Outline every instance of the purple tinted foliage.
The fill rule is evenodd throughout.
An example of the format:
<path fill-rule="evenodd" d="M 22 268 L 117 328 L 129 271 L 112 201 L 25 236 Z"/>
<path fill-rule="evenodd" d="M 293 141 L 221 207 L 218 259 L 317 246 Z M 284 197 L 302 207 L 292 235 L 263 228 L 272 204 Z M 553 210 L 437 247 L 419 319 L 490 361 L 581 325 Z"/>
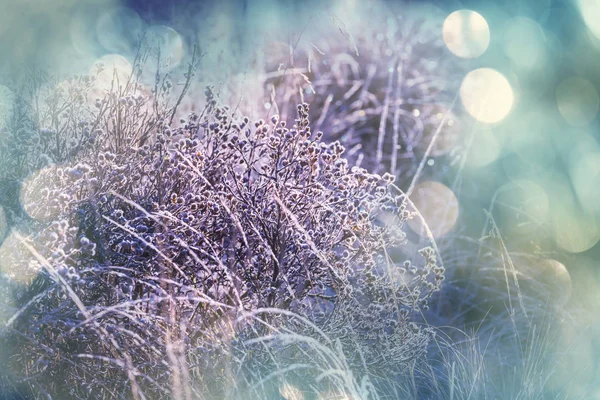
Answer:
<path fill-rule="evenodd" d="M 237 117 L 229 107 L 220 105 L 211 87 L 207 89 L 204 109 L 172 124 L 177 105 L 168 105 L 168 93 L 140 94 L 136 82 L 131 82 L 95 102 L 95 106 L 70 111 L 65 120 L 79 121 L 73 126 L 49 119 L 54 130 L 42 130 L 36 145 L 26 146 L 16 174 L 23 176 L 39 168 L 36 155 L 45 154 L 54 164 L 34 177 L 23 207 L 34 220 L 34 232 L 22 240 L 35 250 L 29 258 L 16 253 L 11 265 L 41 271 L 29 288 L 19 290 L 19 306 L 23 307 L 6 332 L 21 332 L 8 337 L 22 350 L 11 359 L 10 369 L 33 381 L 37 390 L 71 398 L 88 398 L 91 392 L 123 395 L 141 390 L 132 376 L 143 377 L 146 396 L 168 397 L 164 389 L 182 370 L 201 376 L 217 371 L 226 359 L 245 375 L 256 367 L 272 366 L 272 354 L 254 340 L 270 333 L 293 331 L 313 339 L 323 334 L 335 340 L 352 370 L 375 369 L 391 377 L 421 358 L 433 333 L 410 322 L 415 315 L 428 308 L 428 299 L 439 289 L 445 273 L 431 247 L 421 250 L 422 264 L 401 270 L 402 259 L 393 256 L 405 243 L 404 224 L 411 216 L 405 196 L 392 187 L 393 174 L 373 175 L 363 168 L 349 165 L 341 142 L 326 143 L 322 132 L 312 132 L 308 103 L 297 105 L 297 119 L 285 121 L 276 116 L 252 122 L 248 117 Z M 281 355 L 319 367 L 303 345 L 295 348 L 280 342 Z M 274 312 L 247 318 L 262 309 L 293 311 L 295 318 Z M 72 90 L 66 98 L 78 100 L 83 93 Z M 299 316 L 310 322 L 310 327 L 297 323 Z M 224 387 L 205 389 L 221 394 Z"/>
<path fill-rule="evenodd" d="M 295 103 L 305 101 L 311 104 L 310 116 L 316 130 L 322 130 L 327 141 L 341 140 L 348 150 L 346 155 L 351 162 L 360 164 L 374 172 L 390 171 L 398 176 L 400 185 L 413 177 L 420 161 L 446 113 L 448 117 L 431 155 L 439 156 L 452 150 L 456 152 L 463 145 L 456 115 L 460 113 L 453 105 L 463 71 L 453 58 L 439 56 L 447 50 L 439 34 L 443 20 L 430 15 L 423 17 L 409 17 L 400 12 L 396 15 L 367 7 L 365 20 L 378 21 L 376 26 L 363 24 L 351 41 L 340 40 L 338 36 L 324 35 L 314 41 L 294 46 L 292 57 L 288 46 L 273 46 L 266 56 L 265 98 L 276 98 L 275 107 L 284 119 L 295 114 Z"/>

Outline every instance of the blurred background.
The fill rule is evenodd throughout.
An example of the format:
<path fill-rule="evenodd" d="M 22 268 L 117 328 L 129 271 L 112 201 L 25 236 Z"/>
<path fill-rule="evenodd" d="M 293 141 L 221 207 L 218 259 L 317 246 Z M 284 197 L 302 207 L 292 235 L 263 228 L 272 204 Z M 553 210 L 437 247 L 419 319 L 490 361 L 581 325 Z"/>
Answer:
<path fill-rule="evenodd" d="M 410 15 L 423 20 L 417 33 L 405 32 L 415 43 L 438 42 L 430 72 L 438 78 L 440 110 L 435 111 L 440 127 L 435 151 L 425 151 L 435 129 L 430 132 L 420 153 L 415 153 L 413 173 L 398 179 L 403 190 L 412 190 L 411 198 L 424 215 L 436 239 L 450 247 L 463 237 L 477 240 L 488 235 L 493 224 L 484 211 L 488 210 L 516 264 L 532 255 L 547 261 L 528 270 L 528 275 L 547 283 L 547 294 L 570 309 L 564 329 L 569 357 L 563 368 L 577 368 L 582 383 L 595 382 L 600 375 L 600 175 L 600 136 L 598 112 L 600 107 L 600 2 L 595 0 L 419 1 L 366 1 L 353 0 L 321 1 L 257 0 L 221 1 L 97 0 L 0 0 L 0 125 L 9 118 L 19 84 L 33 68 L 42 68 L 62 78 L 91 72 L 100 61 L 129 73 L 142 33 L 160 45 L 167 69 L 183 72 L 195 42 L 204 56 L 194 86 L 200 99 L 206 84 L 217 84 L 233 98 L 243 97 L 247 112 L 270 110 L 264 74 L 278 70 L 278 62 L 288 63 L 295 50 L 334 48 L 337 42 L 358 59 L 374 45 L 361 40 L 361 34 L 386 26 L 379 18 Z M 11 219 L 0 210 L 0 254 L 11 251 L 9 236 Z M 411 179 L 423 160 L 418 182 Z M 410 111 L 417 117 L 424 110 L 416 106 Z M 487 268 L 485 264 L 469 263 L 469 268 Z M 452 68 L 437 70 L 438 66 L 449 64 Z M 416 236 L 421 228 L 411 225 Z M 154 76 L 144 76 L 150 85 Z"/>

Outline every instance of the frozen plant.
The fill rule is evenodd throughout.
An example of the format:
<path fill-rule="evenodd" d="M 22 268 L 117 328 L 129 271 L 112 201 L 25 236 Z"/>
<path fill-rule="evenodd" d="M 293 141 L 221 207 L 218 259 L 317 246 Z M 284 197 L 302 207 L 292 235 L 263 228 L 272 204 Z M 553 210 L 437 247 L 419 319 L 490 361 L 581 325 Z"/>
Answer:
<path fill-rule="evenodd" d="M 264 81 L 267 112 L 293 116 L 295 104 L 301 101 L 309 102 L 315 129 L 324 131 L 326 140 L 340 140 L 348 150 L 347 158 L 377 173 L 389 171 L 397 175 L 401 186 L 410 181 L 436 132 L 440 131 L 429 156 L 440 156 L 459 151 L 462 145 L 459 125 L 460 113 L 454 106 L 456 92 L 461 70 L 452 57 L 445 57 L 445 46 L 440 34 L 442 19 L 417 12 L 396 12 L 376 5 L 360 5 L 361 19 L 360 29 L 352 29 L 333 17 L 333 24 L 315 27 L 322 34 L 305 39 L 302 35 L 297 42 L 286 46 L 276 43 L 265 48 L 265 68 Z"/>
<path fill-rule="evenodd" d="M 307 357 L 307 348 L 290 349 L 273 365 L 276 342 L 266 347 L 253 340 L 283 330 L 301 329 L 292 320 L 273 310 L 286 310 L 311 322 L 311 328 L 295 333 L 313 340 L 318 331 L 335 339 L 349 370 L 366 377 L 377 370 L 376 376 L 400 374 L 423 355 L 433 332 L 410 322 L 415 314 L 428 307 L 427 300 L 439 288 L 445 274 L 432 247 L 422 249 L 423 265 L 405 264 L 399 256 L 404 240 L 403 223 L 413 216 L 406 198 L 393 184 L 393 174 L 374 175 L 359 167 L 350 167 L 343 157 L 345 149 L 339 142 L 323 143 L 321 133 L 310 130 L 308 104 L 298 105 L 298 117 L 290 125 L 273 115 L 268 121 L 234 117 L 229 107 L 219 106 L 212 89 L 207 89 L 205 110 L 171 125 L 167 113 L 133 142 L 125 133 L 109 129 L 98 132 L 93 151 L 81 151 L 71 159 L 74 165 L 45 170 L 37 179 L 46 185 L 41 196 L 22 206 L 37 220 L 35 233 L 18 238 L 32 256 L 12 260 L 14 266 L 24 263 L 40 272 L 7 331 L 22 350 L 12 359 L 10 367 L 32 380 L 35 390 L 84 399 L 91 391 L 136 398 L 210 392 L 222 396 L 229 384 L 222 375 L 206 385 L 192 385 L 194 375 L 204 382 L 221 368 L 241 372 L 250 388 L 264 369 L 289 362 L 288 356 Z M 323 368 L 318 359 L 307 359 L 308 377 Z M 272 310 L 259 317 L 242 317 L 264 309 Z M 125 100 L 120 106 L 134 108 Z"/>

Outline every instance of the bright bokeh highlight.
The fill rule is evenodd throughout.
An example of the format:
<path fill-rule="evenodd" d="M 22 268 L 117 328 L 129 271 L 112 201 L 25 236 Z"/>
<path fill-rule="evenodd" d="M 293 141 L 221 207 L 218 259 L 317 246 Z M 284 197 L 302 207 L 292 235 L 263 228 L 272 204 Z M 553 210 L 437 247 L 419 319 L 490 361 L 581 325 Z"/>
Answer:
<path fill-rule="evenodd" d="M 596 37 L 600 39 L 600 3 L 596 0 L 577 0 L 581 15 L 586 24 L 588 28 Z"/>
<path fill-rule="evenodd" d="M 433 181 L 426 181 L 416 185 L 410 197 L 417 210 L 421 214 L 434 237 L 439 237 L 445 235 L 453 229 L 457 221 L 459 214 L 459 204 L 457 198 L 450 188 L 441 183 Z M 409 226 L 417 233 L 423 237 L 427 236 L 427 232 L 419 217 L 416 216 L 408 221 Z"/>
<path fill-rule="evenodd" d="M 484 53 L 488 47 L 490 42 L 490 31 L 486 20 L 479 13 L 469 10 L 460 10 L 454 12 L 447 17 L 443 25 L 443 39 L 448 49 L 457 56 L 463 58 L 473 58 L 478 57 Z"/>
<path fill-rule="evenodd" d="M 547 289 L 547 294 L 555 303 L 563 305 L 567 303 L 571 296 L 572 292 L 572 282 L 570 274 L 564 264 L 552 259 L 545 259 L 537 262 L 532 265 L 531 274 L 531 278 L 538 282 L 542 283 Z"/>
<path fill-rule="evenodd" d="M 33 173 L 26 177 L 21 185 L 20 200 L 22 206 L 26 213 L 32 218 L 37 221 L 53 221 L 60 213 L 60 208 L 63 200 L 59 198 L 50 197 L 48 190 L 52 187 L 53 181 L 58 179 L 57 173 L 58 169 L 54 164 Z"/>
<path fill-rule="evenodd" d="M 554 231 L 556 244 L 564 250 L 569 252 L 576 253 L 583 252 L 593 247 L 600 239 L 600 228 L 598 223 L 595 219 L 591 219 L 580 211 L 569 210 L 565 210 L 554 216 Z"/>
<path fill-rule="evenodd" d="M 126 57 L 118 54 L 108 54 L 96 60 L 90 68 L 89 75 L 96 76 L 95 89 L 104 90 L 108 90 L 112 87 L 118 88 L 120 86 L 124 86 L 130 77 L 133 69 L 131 64 Z"/>
<path fill-rule="evenodd" d="M 14 281 L 27 284 L 39 273 L 41 266 L 34 258 L 30 251 L 21 241 L 13 229 L 11 232 L 0 245 L 0 274 Z"/>
<path fill-rule="evenodd" d="M 464 107 L 469 114 L 479 121 L 485 123 L 497 123 L 506 117 L 512 108 L 514 101 L 514 94 L 510 84 L 506 78 L 502 74 L 495 70 L 490 68 L 481 68 L 472 71 L 467 74 L 463 80 L 460 89 L 460 96 Z"/>
<path fill-rule="evenodd" d="M 304 400 L 304 396 L 300 389 L 286 382 L 279 386 L 279 392 L 283 399 L 288 400 Z"/>

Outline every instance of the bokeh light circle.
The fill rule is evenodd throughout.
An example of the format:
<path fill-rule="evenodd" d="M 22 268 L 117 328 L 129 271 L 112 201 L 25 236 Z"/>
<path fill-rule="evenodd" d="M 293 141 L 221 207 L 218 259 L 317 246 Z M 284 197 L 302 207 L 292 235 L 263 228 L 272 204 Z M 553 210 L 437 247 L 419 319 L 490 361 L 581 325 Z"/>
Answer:
<path fill-rule="evenodd" d="M 504 33 L 503 42 L 504 52 L 514 65 L 525 68 L 533 68 L 540 65 L 544 58 L 545 46 L 545 37 L 542 29 L 538 23 L 526 17 L 516 17 L 509 21 Z"/>
<path fill-rule="evenodd" d="M 593 120 L 598 112 L 600 105 L 600 98 L 597 90 L 591 82 L 581 77 L 573 76 L 566 79 L 559 84 L 556 89 L 556 100 L 558 108 L 561 114 L 568 123 L 574 126 L 586 126 Z"/>
<path fill-rule="evenodd" d="M 548 196 L 551 200 L 551 206 L 550 210 L 551 220 L 551 233 L 557 246 L 568 252 L 575 253 L 585 252 L 597 244 L 600 239 L 600 221 L 596 218 L 583 210 L 577 200 L 573 195 L 570 182 L 566 179 L 561 180 L 555 180 L 547 189 Z"/>
<path fill-rule="evenodd" d="M 132 9 L 125 7 L 116 7 L 108 10 L 99 17 L 96 26 L 96 31 L 98 40 L 105 50 L 115 53 L 132 55 L 135 49 L 135 43 L 141 36 L 143 27 L 143 23 L 139 15 Z"/>
<path fill-rule="evenodd" d="M 55 165 L 51 165 L 28 175 L 23 181 L 20 193 L 20 202 L 25 212 L 33 219 L 39 221 L 52 221 L 61 213 L 62 205 L 62 199 L 50 195 L 51 191 L 60 180 L 59 175 L 59 168 Z"/>
<path fill-rule="evenodd" d="M 86 57 L 94 54 L 98 54 L 98 46 L 94 28 L 96 21 L 96 16 L 91 13 L 84 7 L 80 7 L 71 13 L 69 20 L 69 35 L 71 44 L 76 53 L 80 56 Z"/>
<path fill-rule="evenodd" d="M 573 290 L 572 278 L 566 266 L 557 260 L 546 258 L 539 258 L 535 256 L 522 254 L 512 254 L 511 260 L 516 270 L 522 295 L 530 299 L 536 299 L 541 302 L 543 306 L 549 305 L 560 306 L 564 306 L 572 296 Z M 492 276 L 504 286 L 506 281 L 505 268 L 510 280 L 512 278 L 509 264 L 505 261 L 496 267 Z"/>
<path fill-rule="evenodd" d="M 279 386 L 279 392 L 282 398 L 286 400 L 304 400 L 304 396 L 301 390 L 295 386 L 285 382 Z"/>
<path fill-rule="evenodd" d="M 600 39 L 600 3 L 596 0 L 578 0 L 578 5 L 582 16 L 588 28 L 596 37 Z"/>
<path fill-rule="evenodd" d="M 577 157 L 573 157 L 570 169 L 571 180 L 579 201 L 585 212 L 600 216 L 600 152 L 588 152 Z"/>
<path fill-rule="evenodd" d="M 439 237 L 445 235 L 453 229 L 457 221 L 459 214 L 459 204 L 457 198 L 450 188 L 440 182 L 430 181 L 425 181 L 415 186 L 410 198 L 418 211 L 431 231 L 434 237 Z M 413 231 L 424 237 L 428 235 L 418 215 L 407 221 Z"/>
<path fill-rule="evenodd" d="M 489 27 L 485 18 L 475 11 L 467 10 L 460 10 L 452 13 L 445 19 L 442 30 L 443 39 L 448 49 L 457 56 L 463 58 L 473 58 L 478 57 L 484 53 L 488 47 L 490 42 L 490 34 Z"/>
<path fill-rule="evenodd" d="M 177 31 L 170 27 L 165 25 L 156 25 L 148 28 L 146 39 L 148 44 L 154 48 L 159 48 L 161 55 L 161 62 L 165 62 L 164 67 L 168 70 L 177 67 L 181 62 L 184 56 L 184 43 L 182 37 Z"/>
<path fill-rule="evenodd" d="M 554 231 L 556 244 L 564 250 L 573 253 L 579 253 L 591 249 L 600 239 L 600 231 L 598 223 L 595 219 L 591 219 L 587 216 L 580 212 L 579 213 L 568 210 L 556 215 L 554 221 Z"/>
<path fill-rule="evenodd" d="M 95 92 L 94 89 L 101 91 L 106 90 L 110 90 L 114 83 L 114 88 L 116 89 L 120 86 L 124 86 L 131 76 L 133 68 L 127 58 L 119 54 L 108 54 L 95 61 L 89 71 L 89 75 L 96 76 L 95 86 L 91 92 Z"/>
<path fill-rule="evenodd" d="M 27 284 L 40 272 L 41 266 L 35 259 L 28 248 L 23 243 L 17 235 L 19 234 L 13 229 L 10 233 L 0 245 L 0 274 L 1 274 L 14 281 Z M 21 236 L 25 236 L 23 233 Z"/>
<path fill-rule="evenodd" d="M 547 298 L 557 304 L 562 305 L 566 304 L 570 298 L 572 293 L 572 282 L 571 277 L 565 265 L 556 260 L 550 259 L 544 259 L 532 263 L 529 267 L 528 273 L 535 283 L 539 283 L 544 286 L 544 290 L 540 290 L 539 294 L 546 295 Z"/>
<path fill-rule="evenodd" d="M 462 81 L 460 89 L 460 96 L 465 109 L 472 116 L 479 121 L 485 123 L 497 123 L 506 117 L 512 108 L 514 101 L 514 94 L 510 84 L 504 75 L 493 69 L 489 68 L 481 68 L 469 72 Z"/>

